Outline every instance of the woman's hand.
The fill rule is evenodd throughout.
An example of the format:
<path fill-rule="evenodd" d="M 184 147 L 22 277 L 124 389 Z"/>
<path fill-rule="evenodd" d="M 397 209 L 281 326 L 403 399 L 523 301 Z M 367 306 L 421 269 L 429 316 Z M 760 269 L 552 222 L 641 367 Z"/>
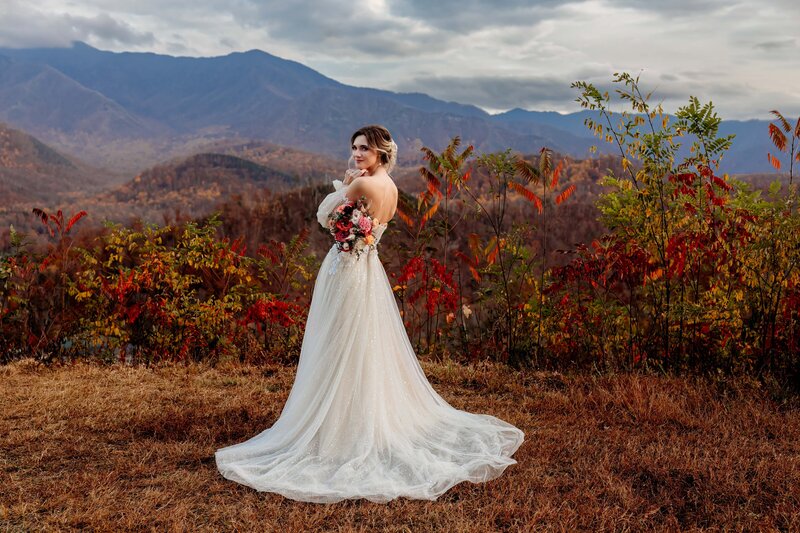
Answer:
<path fill-rule="evenodd" d="M 350 184 L 353 180 L 364 175 L 366 172 L 366 170 L 360 169 L 349 169 L 345 171 L 345 176 L 343 182 L 346 185 Z"/>

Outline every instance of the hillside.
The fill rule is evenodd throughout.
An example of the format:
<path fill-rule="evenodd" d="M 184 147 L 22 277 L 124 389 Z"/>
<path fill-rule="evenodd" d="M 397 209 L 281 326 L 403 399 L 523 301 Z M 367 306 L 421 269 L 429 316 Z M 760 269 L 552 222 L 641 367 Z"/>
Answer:
<path fill-rule="evenodd" d="M 260 142 L 251 142 L 242 144 L 222 142 L 207 146 L 210 151 L 162 163 L 140 173 L 122 185 L 102 193 L 78 198 L 75 205 L 90 212 L 97 221 L 107 219 L 122 222 L 135 218 L 161 223 L 167 218 L 199 218 L 209 215 L 232 197 L 257 197 L 263 192 L 278 196 L 296 188 L 330 181 L 339 175 L 346 164 L 327 157 Z"/>
<path fill-rule="evenodd" d="M 30 135 L 0 123 L 0 193 L 4 200 L 0 206 L 0 210 L 7 210 L 18 204 L 51 203 L 72 194 L 97 190 L 105 178 L 100 171 L 72 158 L 62 154 Z"/>

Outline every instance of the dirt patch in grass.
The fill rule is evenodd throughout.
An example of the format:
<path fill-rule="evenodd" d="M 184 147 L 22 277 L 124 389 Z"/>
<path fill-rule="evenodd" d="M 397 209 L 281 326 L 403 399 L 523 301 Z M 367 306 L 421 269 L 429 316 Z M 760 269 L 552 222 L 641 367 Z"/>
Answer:
<path fill-rule="evenodd" d="M 217 448 L 239 442 L 271 426 L 280 413 L 294 377 L 294 367 L 250 367 L 166 366 L 155 368 L 103 367 L 84 363 L 47 369 L 27 360 L 0 367 L 0 529 L 15 531 L 87 529 L 112 530 L 508 531 L 531 528 L 575 530 L 776 529 L 787 531 L 800 530 L 800 410 L 774 404 L 756 385 L 734 382 L 722 389 L 702 380 L 637 375 L 593 376 L 514 371 L 500 365 L 422 364 L 435 387 L 454 407 L 496 415 L 526 432 L 526 440 L 515 456 L 518 462 L 499 478 L 486 484 L 461 483 L 434 502 L 399 499 L 383 505 L 360 500 L 324 505 L 295 502 L 271 493 L 260 493 L 221 478 L 212 457 Z"/>

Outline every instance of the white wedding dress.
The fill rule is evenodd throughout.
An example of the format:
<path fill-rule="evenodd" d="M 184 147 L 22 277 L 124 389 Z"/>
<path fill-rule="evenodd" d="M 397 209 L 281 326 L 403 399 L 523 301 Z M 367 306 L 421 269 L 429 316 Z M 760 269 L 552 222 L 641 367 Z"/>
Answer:
<path fill-rule="evenodd" d="M 406 332 L 395 299 L 376 247 L 360 255 L 339 251 L 334 244 L 323 261 L 315 283 L 295 380 L 281 415 L 273 426 L 244 442 L 219 449 L 215 454 L 217 466 L 223 477 L 261 491 L 276 492 L 294 500 L 329 503 L 346 499 L 363 498 L 380 503 L 399 497 L 433 500 L 461 481 L 482 482 L 498 477 L 508 466 L 517 463 L 511 457 L 524 440 L 523 431 L 491 415 L 469 413 L 455 409 L 433 390 L 420 366 Z M 337 180 L 333 183 L 337 189 L 323 200 L 317 214 L 319 222 L 327 229 L 327 213 L 344 201 L 347 188 Z M 378 224 L 372 231 L 377 243 L 387 226 Z"/>

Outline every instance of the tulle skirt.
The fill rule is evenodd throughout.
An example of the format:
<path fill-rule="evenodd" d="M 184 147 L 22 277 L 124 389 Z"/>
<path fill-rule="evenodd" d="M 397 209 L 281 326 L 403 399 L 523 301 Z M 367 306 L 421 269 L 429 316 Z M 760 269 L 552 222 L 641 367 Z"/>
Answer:
<path fill-rule="evenodd" d="M 400 497 L 433 500 L 461 481 L 482 482 L 495 478 L 516 461 L 511 458 L 523 441 L 524 433 L 509 423 L 487 414 L 474 414 L 455 409 L 433 390 L 420 366 L 406 332 L 386 274 L 375 249 L 359 256 L 337 252 L 333 246 L 322 263 L 314 288 L 295 381 L 281 414 L 274 425 L 244 442 L 216 450 L 215 457 L 219 472 L 226 478 L 261 491 L 276 492 L 294 500 L 329 503 L 358 497 L 381 503 Z"/>

